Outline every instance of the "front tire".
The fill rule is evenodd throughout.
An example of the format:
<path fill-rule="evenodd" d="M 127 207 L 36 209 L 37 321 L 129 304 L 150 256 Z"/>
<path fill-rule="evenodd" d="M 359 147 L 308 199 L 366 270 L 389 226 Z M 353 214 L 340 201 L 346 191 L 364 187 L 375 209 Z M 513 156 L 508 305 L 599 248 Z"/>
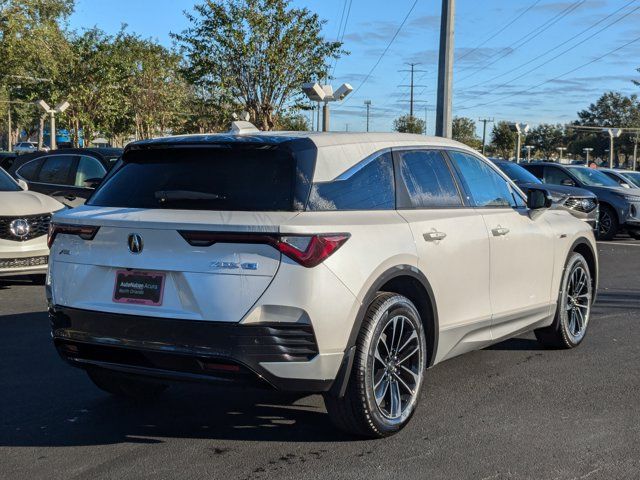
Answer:
<path fill-rule="evenodd" d="M 593 284 L 588 264 L 583 256 L 574 251 L 570 256 L 563 275 L 555 317 L 552 325 L 542 329 L 535 330 L 536 339 L 544 346 L 548 348 L 554 348 L 567 349 L 576 347 L 582 342 L 586 334 L 590 316 L 593 296 Z"/>
<path fill-rule="evenodd" d="M 148 381 L 106 370 L 100 369 L 88 369 L 87 373 L 89 377 L 96 386 L 102 390 L 116 396 L 141 401 L 145 401 L 152 400 L 158 397 L 168 388 L 165 384 Z"/>
<path fill-rule="evenodd" d="M 599 220 L 599 232 L 598 239 L 609 241 L 614 239 L 619 230 L 619 224 L 616 212 L 612 208 L 607 205 L 603 205 L 600 207 Z"/>
<path fill-rule="evenodd" d="M 339 398 L 330 394 L 325 395 L 325 405 L 334 424 L 343 431 L 363 437 L 376 438 L 393 435 L 405 427 L 416 410 L 426 368 L 427 346 L 421 317 L 413 303 L 402 295 L 380 292 L 367 310 L 357 341 L 353 366 L 344 398 Z"/>

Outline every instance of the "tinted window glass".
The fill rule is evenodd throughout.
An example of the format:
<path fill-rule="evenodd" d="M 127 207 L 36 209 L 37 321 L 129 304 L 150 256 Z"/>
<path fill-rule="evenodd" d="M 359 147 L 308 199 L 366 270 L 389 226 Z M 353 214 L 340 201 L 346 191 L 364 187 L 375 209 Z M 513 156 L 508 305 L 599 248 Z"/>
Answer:
<path fill-rule="evenodd" d="M 75 177 L 75 186 L 81 187 L 85 186 L 84 182 L 89 179 L 99 178 L 103 178 L 106 173 L 105 169 L 99 161 L 94 158 L 86 156 L 81 156 L 79 162 Z"/>
<path fill-rule="evenodd" d="M 16 183 L 4 170 L 0 168 L 0 192 L 11 192 L 20 191 L 21 189 Z"/>
<path fill-rule="evenodd" d="M 419 150 L 415 151 L 400 151 L 400 174 L 409 194 L 412 208 L 462 206 L 462 201 L 449 168 L 442 154 L 436 151 Z"/>
<path fill-rule="evenodd" d="M 42 162 L 42 159 L 39 159 L 26 163 L 18 169 L 16 173 L 21 177 L 27 180 L 31 181 L 35 181 L 37 172 Z"/>
<path fill-rule="evenodd" d="M 543 177 L 543 166 L 539 165 L 524 165 L 522 167 L 531 173 L 536 177 L 541 180 Z"/>
<path fill-rule="evenodd" d="M 65 185 L 69 184 L 69 173 L 73 160 L 73 156 L 61 155 L 55 155 L 44 158 L 44 163 L 38 177 L 38 182 L 60 185 Z"/>
<path fill-rule="evenodd" d="M 563 181 L 575 183 L 572 178 L 559 168 L 554 167 L 546 166 L 544 170 L 544 182 L 548 184 L 557 185 L 562 185 Z"/>
<path fill-rule="evenodd" d="M 346 178 L 329 182 L 316 183 L 312 187 L 307 210 L 316 211 L 345 210 L 382 210 L 395 208 L 395 196 L 393 166 L 391 153 L 385 153 L 370 162 Z"/>
<path fill-rule="evenodd" d="M 571 173 L 577 177 L 579 181 L 588 186 L 605 186 L 618 187 L 619 185 L 613 180 L 600 171 L 586 167 L 570 167 Z"/>
<path fill-rule="evenodd" d="M 496 162 L 496 166 L 502 170 L 510 179 L 517 183 L 525 183 L 542 184 L 541 180 L 539 179 L 527 170 L 521 166 L 513 162 Z"/>
<path fill-rule="evenodd" d="M 292 211 L 298 204 L 294 202 L 294 183 L 304 175 L 298 171 L 296 176 L 296 161 L 288 152 L 269 146 L 221 146 L 217 148 L 162 148 L 127 152 L 124 161 L 100 187 L 88 203 L 92 205 L 131 208 L 152 208 L 239 211 Z"/>
<path fill-rule="evenodd" d="M 451 151 L 450 155 L 460 171 L 467 188 L 472 197 L 474 204 L 479 207 L 503 207 L 516 206 L 511 190 L 507 182 L 485 162 L 473 156 L 459 152 Z"/>

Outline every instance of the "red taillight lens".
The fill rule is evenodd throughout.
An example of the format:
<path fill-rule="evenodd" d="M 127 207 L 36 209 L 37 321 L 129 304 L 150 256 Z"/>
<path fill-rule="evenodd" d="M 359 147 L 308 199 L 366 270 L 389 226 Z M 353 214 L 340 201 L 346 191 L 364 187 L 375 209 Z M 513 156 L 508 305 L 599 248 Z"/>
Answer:
<path fill-rule="evenodd" d="M 100 227 L 96 226 L 71 225 L 67 224 L 59 224 L 51 223 L 49 227 L 48 242 L 48 247 L 51 248 L 56 237 L 60 234 L 74 235 L 86 240 L 93 240 L 97 233 Z"/>
<path fill-rule="evenodd" d="M 216 243 L 236 243 L 265 244 L 270 245 L 304 267 L 311 268 L 320 264 L 341 247 L 351 236 L 347 233 L 303 235 L 288 235 L 241 233 L 230 233 L 195 231 L 179 231 L 180 235 L 192 246 L 208 247 Z"/>

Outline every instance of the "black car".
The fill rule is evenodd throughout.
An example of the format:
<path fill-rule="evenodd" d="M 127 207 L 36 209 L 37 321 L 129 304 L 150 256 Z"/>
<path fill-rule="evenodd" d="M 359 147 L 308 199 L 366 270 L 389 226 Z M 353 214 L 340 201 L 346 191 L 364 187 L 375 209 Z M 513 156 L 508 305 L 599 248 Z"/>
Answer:
<path fill-rule="evenodd" d="M 596 195 L 587 190 L 570 186 L 547 184 L 543 186 L 550 194 L 554 202 L 554 208 L 565 210 L 577 218 L 589 224 L 593 229 L 597 231 L 598 221 L 598 200 Z M 526 194 L 530 188 L 540 188 L 543 182 L 522 166 L 514 162 L 500 159 L 490 159 L 501 170 Z"/>
<path fill-rule="evenodd" d="M 67 206 L 73 207 L 83 204 L 93 192 L 96 186 L 113 166 L 124 150 L 116 148 L 87 148 L 85 149 L 66 149 L 49 152 L 40 152 L 19 156 L 12 163 L 8 171 L 14 178 L 25 181 L 31 190 L 51 196 Z"/>
<path fill-rule="evenodd" d="M 591 191 L 597 196 L 600 204 L 600 215 L 599 222 L 600 238 L 604 240 L 611 240 L 620 232 L 626 230 L 629 235 L 636 239 L 640 239 L 640 188 L 623 188 L 614 180 L 601 171 L 584 166 L 572 165 L 565 165 L 548 162 L 537 162 L 522 165 L 530 172 L 547 185 L 578 187 Z"/>

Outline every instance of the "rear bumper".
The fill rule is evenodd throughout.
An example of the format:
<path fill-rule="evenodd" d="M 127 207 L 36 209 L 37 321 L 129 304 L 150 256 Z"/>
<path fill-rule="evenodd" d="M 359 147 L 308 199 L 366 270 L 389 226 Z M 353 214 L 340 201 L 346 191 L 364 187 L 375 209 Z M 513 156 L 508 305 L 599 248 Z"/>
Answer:
<path fill-rule="evenodd" d="M 114 314 L 54 306 L 49 312 L 54 343 L 60 355 L 72 365 L 82 368 L 103 368 L 160 379 L 213 382 L 261 384 L 283 391 L 312 392 L 329 391 L 334 380 L 325 378 L 321 373 L 316 378 L 308 373 L 310 369 L 322 372 L 323 366 L 336 360 L 319 354 L 313 327 L 308 324 L 244 324 L 181 320 Z M 280 370 L 288 373 L 284 376 L 276 376 L 274 366 L 281 366 Z M 296 371 L 300 372 L 299 378 L 295 378 Z"/>

